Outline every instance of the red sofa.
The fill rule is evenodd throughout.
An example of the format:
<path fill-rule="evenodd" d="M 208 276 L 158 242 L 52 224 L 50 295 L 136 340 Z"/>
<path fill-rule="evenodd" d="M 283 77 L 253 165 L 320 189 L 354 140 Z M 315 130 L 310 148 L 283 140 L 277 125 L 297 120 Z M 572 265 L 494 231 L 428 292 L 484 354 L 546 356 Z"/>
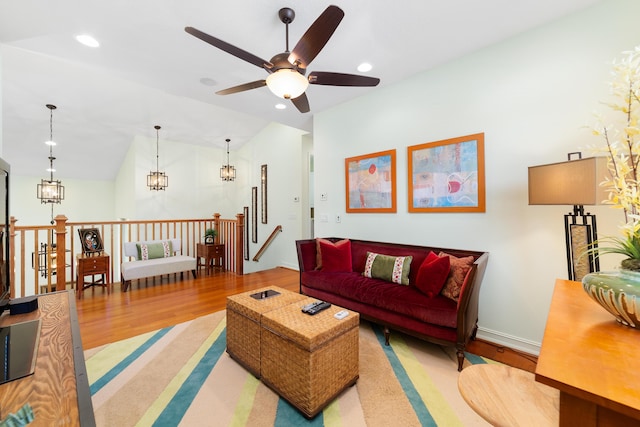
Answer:
<path fill-rule="evenodd" d="M 351 271 L 326 271 L 317 268 L 317 243 L 315 239 L 296 241 L 297 252 L 300 272 L 300 293 L 341 306 L 360 313 L 361 317 L 383 326 L 387 345 L 389 338 L 389 328 L 442 345 L 456 345 L 458 361 L 458 371 L 462 369 L 466 344 L 475 336 L 477 330 L 479 291 L 488 260 L 488 252 L 484 252 L 357 240 L 350 240 L 351 256 Z M 415 286 L 419 267 L 431 251 L 437 254 L 444 252 L 458 258 L 473 256 L 474 261 L 465 276 L 457 301 L 439 294 L 429 297 Z M 393 256 L 412 256 L 408 286 L 363 276 L 368 251 Z M 329 238 L 332 243 L 345 239 Z"/>

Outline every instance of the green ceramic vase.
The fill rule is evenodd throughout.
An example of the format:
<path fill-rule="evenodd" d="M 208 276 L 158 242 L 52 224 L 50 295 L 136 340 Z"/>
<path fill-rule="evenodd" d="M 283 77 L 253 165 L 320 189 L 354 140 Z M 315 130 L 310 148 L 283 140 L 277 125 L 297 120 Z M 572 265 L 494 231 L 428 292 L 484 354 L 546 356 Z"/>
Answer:
<path fill-rule="evenodd" d="M 590 273 L 584 276 L 582 280 L 582 284 L 584 289 L 590 297 L 613 315 L 622 324 L 635 328 L 640 328 L 640 272 L 622 269 L 620 270 Z"/>

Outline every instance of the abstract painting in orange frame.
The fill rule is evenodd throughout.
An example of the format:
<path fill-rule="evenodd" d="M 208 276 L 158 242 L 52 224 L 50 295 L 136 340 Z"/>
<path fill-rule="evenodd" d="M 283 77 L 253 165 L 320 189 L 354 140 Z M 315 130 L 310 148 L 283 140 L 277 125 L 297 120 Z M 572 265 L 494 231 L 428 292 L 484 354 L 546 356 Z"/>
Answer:
<path fill-rule="evenodd" d="M 484 157 L 484 133 L 470 135 L 407 147 L 408 171 L 408 212 L 485 212 L 485 180 Z"/>
<path fill-rule="evenodd" d="M 346 205 L 346 213 L 393 213 L 397 212 L 396 203 L 396 151 L 395 149 L 345 159 Z"/>

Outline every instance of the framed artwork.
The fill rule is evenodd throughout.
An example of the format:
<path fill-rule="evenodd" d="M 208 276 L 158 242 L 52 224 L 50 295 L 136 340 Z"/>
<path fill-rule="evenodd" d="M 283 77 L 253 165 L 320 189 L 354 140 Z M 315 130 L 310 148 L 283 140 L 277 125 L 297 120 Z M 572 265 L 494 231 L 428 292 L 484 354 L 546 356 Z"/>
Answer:
<path fill-rule="evenodd" d="M 345 159 L 346 207 L 346 212 L 351 213 L 396 213 L 396 150 L 394 149 Z"/>
<path fill-rule="evenodd" d="M 251 199 L 252 219 L 251 236 L 253 244 L 258 242 L 257 233 L 257 187 L 252 187 L 251 192 Z"/>
<path fill-rule="evenodd" d="M 99 230 L 96 228 L 86 228 L 84 229 L 78 229 L 83 254 L 86 255 L 103 252 L 103 243 L 100 234 Z"/>
<path fill-rule="evenodd" d="M 408 171 L 408 212 L 485 212 L 484 133 L 471 135 L 407 147 Z"/>
<path fill-rule="evenodd" d="M 244 220 L 244 228 L 243 226 L 244 232 L 244 247 L 243 252 L 244 258 L 245 260 L 249 260 L 249 208 L 250 207 L 246 206 L 243 208 Z"/>
<path fill-rule="evenodd" d="M 261 224 L 267 224 L 267 165 L 265 164 L 261 166 Z"/>

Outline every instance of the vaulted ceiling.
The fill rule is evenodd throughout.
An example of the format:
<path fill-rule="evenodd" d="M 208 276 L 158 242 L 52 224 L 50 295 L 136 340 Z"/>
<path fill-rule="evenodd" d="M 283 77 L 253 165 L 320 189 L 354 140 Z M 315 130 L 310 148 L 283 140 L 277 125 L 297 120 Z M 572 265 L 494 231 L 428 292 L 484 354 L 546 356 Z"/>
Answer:
<path fill-rule="evenodd" d="M 155 140 L 154 125 L 161 124 L 160 139 L 223 148 L 228 137 L 234 151 L 272 121 L 312 132 L 313 114 L 368 93 L 596 3 L 598 0 L 455 0 L 408 0 L 393 4 L 381 1 L 347 0 L 336 2 L 346 15 L 327 44 L 307 70 L 359 74 L 355 67 L 368 61 L 374 68 L 365 74 L 381 78 L 378 88 L 337 87 L 312 85 L 307 90 L 311 111 L 302 115 L 290 102 L 279 100 L 265 87 L 225 96 L 215 95 L 216 91 L 267 77 L 266 71 L 241 60 L 184 32 L 189 25 L 267 60 L 285 50 L 285 26 L 278 17 L 278 9 L 291 6 L 297 16 L 289 26 L 290 49 L 330 3 L 304 0 L 277 1 L 131 0 L 98 1 L 94 0 L 0 0 L 0 44 L 3 157 L 10 161 L 16 174 L 42 176 L 47 166 L 48 148 L 42 143 L 49 138 L 49 111 L 44 104 L 55 104 L 53 134 L 58 144 L 55 148 L 57 174 L 65 178 L 113 180 L 134 137 L 141 136 Z M 94 36 L 102 45 L 91 49 L 78 43 L 74 37 L 84 33 Z M 274 107 L 281 101 L 288 107 L 282 111 Z"/>

